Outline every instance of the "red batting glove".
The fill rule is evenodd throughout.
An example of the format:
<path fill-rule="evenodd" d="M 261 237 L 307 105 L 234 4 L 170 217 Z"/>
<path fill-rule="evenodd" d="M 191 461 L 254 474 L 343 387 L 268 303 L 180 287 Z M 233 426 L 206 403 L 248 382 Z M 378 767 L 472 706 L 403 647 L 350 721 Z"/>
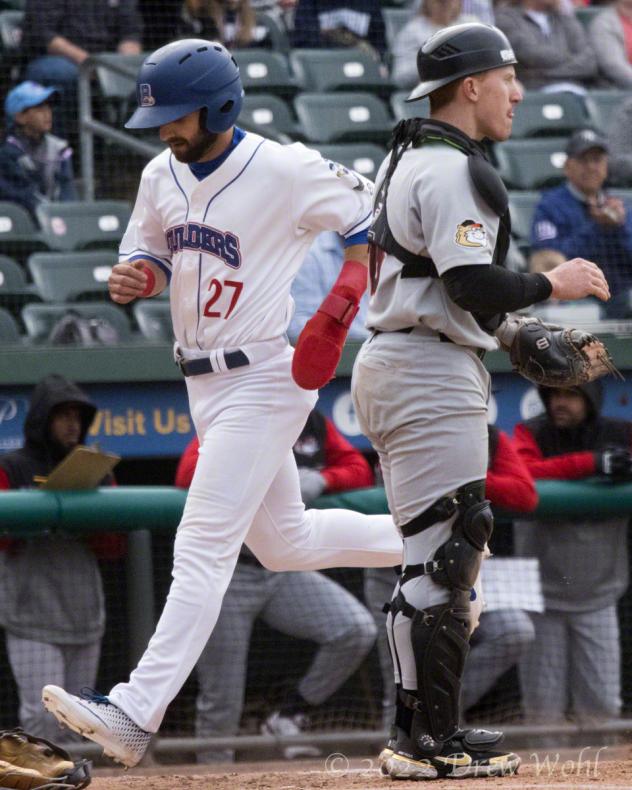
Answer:
<path fill-rule="evenodd" d="M 321 388 L 333 378 L 349 328 L 359 309 L 359 302 L 366 288 L 367 282 L 367 267 L 358 261 L 346 260 L 336 282 L 314 315 L 306 324 L 299 336 L 294 353 L 292 368 L 292 375 L 296 383 L 303 389 L 312 390 Z"/>

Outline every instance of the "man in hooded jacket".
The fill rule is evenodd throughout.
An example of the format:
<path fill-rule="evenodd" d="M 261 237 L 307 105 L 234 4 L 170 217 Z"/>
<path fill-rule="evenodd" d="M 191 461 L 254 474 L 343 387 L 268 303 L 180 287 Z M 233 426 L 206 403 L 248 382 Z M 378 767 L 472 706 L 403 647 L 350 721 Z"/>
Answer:
<path fill-rule="evenodd" d="M 41 707 L 41 686 L 52 678 L 71 688 L 94 686 L 105 624 L 104 594 L 97 559 L 118 559 L 124 551 L 123 537 L 112 535 L 93 535 L 86 538 L 56 532 L 25 539 L 0 540 L 0 622 L 5 629 L 8 657 L 19 692 L 19 722 L 30 734 L 54 740 L 60 736 L 57 721 Z M 34 476 L 46 476 L 79 444 L 83 444 L 97 408 L 80 388 L 60 375 L 52 374 L 41 380 L 34 388 L 24 426 L 24 447 L 0 457 L 0 490 L 34 488 Z M 103 484 L 113 483 L 110 476 Z"/>
<path fill-rule="evenodd" d="M 521 678 L 525 713 L 529 721 L 562 722 L 569 710 L 575 719 L 584 723 L 618 716 L 621 705 L 620 646 L 616 603 L 628 586 L 627 517 L 610 517 L 602 519 L 574 518 L 521 523 L 515 521 L 514 536 L 516 555 L 538 557 L 546 610 L 534 616 L 536 638 L 522 666 Z M 616 482 L 632 479 L 632 422 L 601 417 L 602 391 L 601 382 L 593 382 L 571 389 L 539 389 L 546 412 L 515 427 L 516 448 L 535 479 L 577 480 L 598 475 Z M 604 496 L 611 492 L 604 487 Z"/>

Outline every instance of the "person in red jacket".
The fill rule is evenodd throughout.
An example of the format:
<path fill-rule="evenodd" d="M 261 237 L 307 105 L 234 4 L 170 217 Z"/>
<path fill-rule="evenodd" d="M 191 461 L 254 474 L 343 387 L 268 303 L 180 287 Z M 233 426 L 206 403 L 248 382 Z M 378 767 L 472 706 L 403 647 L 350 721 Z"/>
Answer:
<path fill-rule="evenodd" d="M 97 559 L 119 559 L 125 551 L 123 535 L 98 534 L 85 538 L 58 532 L 21 539 L 5 539 L 0 544 L 0 623 L 5 628 L 8 657 L 18 689 L 19 701 L 19 723 L 31 734 L 53 740 L 58 738 L 59 727 L 55 719 L 41 706 L 41 689 L 43 684 L 50 681 L 76 689 L 95 683 L 105 622 L 104 594 Z M 52 373 L 34 387 L 25 421 L 23 447 L 0 457 L 0 490 L 34 488 L 34 476 L 45 476 L 79 444 L 83 444 L 97 408 L 78 386 L 59 375 Z M 103 480 L 104 484 L 113 484 L 112 477 Z"/>
<path fill-rule="evenodd" d="M 472 619 L 475 624 L 478 616 L 478 626 L 470 638 L 470 651 L 466 661 L 462 682 L 461 710 L 465 712 L 479 700 L 509 668 L 518 663 L 534 639 L 534 629 L 529 613 L 517 607 L 479 611 L 484 601 L 480 598 L 472 603 Z M 493 507 L 512 512 L 531 513 L 537 507 L 538 497 L 533 480 L 526 466 L 513 447 L 510 436 L 490 424 L 489 429 L 489 464 L 486 479 L 486 497 L 490 499 Z M 394 575 L 391 569 L 369 569 L 365 570 L 365 599 L 379 628 L 377 643 L 383 682 L 382 723 L 386 729 L 392 725 L 395 715 L 395 686 L 393 680 L 392 661 L 388 647 L 385 626 L 384 602 L 391 599 Z M 482 569 L 483 590 L 486 572 L 491 572 L 493 560 L 485 560 Z"/>
<path fill-rule="evenodd" d="M 225 596 L 217 624 L 197 664 L 198 694 L 196 701 L 196 737 L 224 737 L 237 735 L 244 701 L 250 636 L 256 619 L 288 635 L 317 642 L 318 649 L 305 675 L 299 679 L 291 677 L 291 660 L 288 664 L 288 678 L 297 682 L 289 690 L 280 707 L 269 714 L 261 724 L 262 732 L 276 737 L 298 735 L 307 727 L 309 710 L 328 699 L 353 673 L 368 653 L 376 638 L 376 627 L 368 610 L 347 590 L 321 573 L 313 571 L 274 573 L 265 569 L 244 545 Z M 314 409 L 293 449 L 297 461 L 303 502 L 308 504 L 321 494 L 370 486 L 373 482 L 373 473 L 368 463 L 321 413 Z M 176 474 L 176 486 L 189 487 L 196 466 L 199 443 L 195 437 L 183 452 Z M 234 758 L 234 749 L 210 749 L 198 754 L 198 762 L 230 761 Z M 286 746 L 283 751 L 286 758 L 317 756 L 320 751 L 311 745 Z"/>
<path fill-rule="evenodd" d="M 545 606 L 544 613 L 534 615 L 536 638 L 521 665 L 521 676 L 525 717 L 532 722 L 563 722 L 570 711 L 574 719 L 586 723 L 618 716 L 621 708 L 620 647 L 617 602 L 628 586 L 627 534 L 629 516 L 601 518 L 553 519 L 514 524 L 514 542 L 516 554 L 538 558 Z M 545 409 L 543 414 L 515 426 L 514 445 L 535 479 L 579 480 L 598 475 L 612 482 L 632 480 L 632 422 L 604 417 L 601 413 L 603 392 L 601 382 L 597 381 L 569 389 L 539 389 Z M 604 497 L 611 493 L 604 485 Z"/>

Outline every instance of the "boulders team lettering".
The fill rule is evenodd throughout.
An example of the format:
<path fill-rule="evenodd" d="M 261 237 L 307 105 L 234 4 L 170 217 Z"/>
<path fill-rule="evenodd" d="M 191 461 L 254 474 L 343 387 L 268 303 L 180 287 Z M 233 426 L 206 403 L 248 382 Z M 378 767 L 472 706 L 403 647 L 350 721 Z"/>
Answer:
<path fill-rule="evenodd" d="M 186 249 L 191 250 L 197 250 L 211 254 L 223 260 L 230 268 L 237 269 L 241 264 L 241 257 L 239 239 L 232 233 L 220 231 L 210 226 L 192 222 L 168 228 L 165 235 L 169 249 L 172 254 Z"/>

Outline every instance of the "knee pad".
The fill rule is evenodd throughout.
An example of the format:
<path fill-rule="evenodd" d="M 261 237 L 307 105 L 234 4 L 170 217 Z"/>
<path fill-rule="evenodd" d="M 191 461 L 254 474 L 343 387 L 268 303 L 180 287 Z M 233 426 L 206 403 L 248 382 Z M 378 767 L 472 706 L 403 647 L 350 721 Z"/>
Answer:
<path fill-rule="evenodd" d="M 450 602 L 418 610 L 407 603 L 401 593 L 394 602 L 394 609 L 398 609 L 411 619 L 411 643 L 416 666 L 417 682 L 417 693 L 401 691 L 400 697 L 405 705 L 414 711 L 411 738 L 419 746 L 429 734 L 438 745 L 452 736 L 459 726 L 459 706 L 461 679 L 469 647 L 469 594 L 458 590 L 452 590 Z M 433 746 L 427 742 L 427 748 L 432 750 Z"/>
<path fill-rule="evenodd" d="M 485 546 L 493 531 L 493 517 L 489 500 L 484 499 L 484 481 L 477 481 L 457 489 L 456 496 L 458 507 L 458 514 L 452 529 L 452 535 L 435 553 L 433 561 L 438 568 L 433 575 L 433 580 L 445 587 L 469 592 L 474 585 L 480 571 Z"/>

